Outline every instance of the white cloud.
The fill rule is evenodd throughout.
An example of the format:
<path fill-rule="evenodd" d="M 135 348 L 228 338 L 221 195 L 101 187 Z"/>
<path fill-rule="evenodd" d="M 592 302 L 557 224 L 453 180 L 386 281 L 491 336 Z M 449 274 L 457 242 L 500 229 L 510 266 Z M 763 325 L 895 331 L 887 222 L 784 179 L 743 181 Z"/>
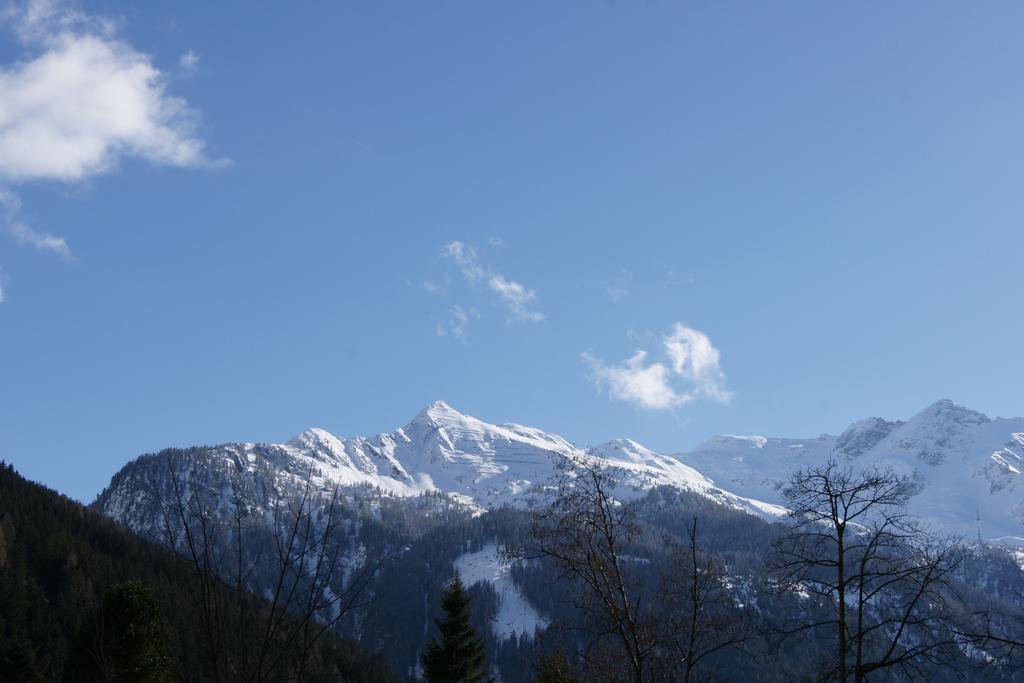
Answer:
<path fill-rule="evenodd" d="M 705 396 L 721 402 L 727 402 L 733 395 L 726 388 L 725 377 L 720 365 L 720 353 L 706 334 L 677 321 L 669 335 L 664 338 L 663 344 L 674 374 L 694 386 L 696 396 Z"/>
<path fill-rule="evenodd" d="M 191 50 L 190 50 L 179 58 L 179 66 L 183 74 L 187 77 L 193 76 L 198 69 L 200 61 L 200 57 Z"/>
<path fill-rule="evenodd" d="M 204 143 L 195 135 L 196 117 L 184 100 L 164 94 L 164 77 L 147 57 L 124 43 L 101 36 L 67 33 L 51 37 L 42 55 L 0 69 L 0 176 L 13 183 L 34 180 L 78 181 L 113 169 L 122 157 L 134 156 L 162 165 L 193 167 L 209 163 L 203 153 Z"/>
<path fill-rule="evenodd" d="M 543 313 L 529 309 L 530 302 L 536 299 L 535 291 L 527 289 L 520 283 L 508 280 L 499 274 L 493 274 L 488 281 L 488 287 L 498 295 L 512 314 L 517 320 L 538 322 L 544 319 Z"/>
<path fill-rule="evenodd" d="M 645 351 L 640 350 L 619 366 L 609 366 L 599 359 L 588 353 L 583 353 L 582 358 L 590 364 L 598 384 L 607 388 L 609 395 L 617 399 L 637 403 L 644 408 L 653 409 L 665 409 L 674 407 L 693 400 L 677 393 L 671 384 L 669 369 L 662 363 L 645 364 L 647 355 Z"/>
<path fill-rule="evenodd" d="M 426 280 L 420 283 L 420 287 L 426 291 L 432 294 L 439 294 L 443 292 L 446 287 L 442 284 L 437 283 L 430 280 Z"/>
<path fill-rule="evenodd" d="M 469 315 L 459 306 L 454 306 L 450 311 L 450 329 L 453 335 L 460 337 L 464 337 L 466 328 L 469 321 Z"/>
<path fill-rule="evenodd" d="M 0 204 L 5 210 L 5 217 L 6 228 L 18 244 L 29 245 L 42 250 L 53 252 L 67 259 L 71 259 L 71 252 L 64 238 L 54 236 L 47 233 L 38 232 L 18 218 L 22 202 L 12 193 L 0 187 Z"/>
<path fill-rule="evenodd" d="M 439 323 L 436 327 L 436 335 L 445 337 L 448 333 L 457 338 L 464 338 L 466 334 L 467 328 L 471 319 L 478 319 L 481 317 L 479 312 L 475 308 L 465 309 L 462 306 L 456 305 L 450 308 L 448 312 L 448 320 L 443 324 Z"/>
<path fill-rule="evenodd" d="M 112 36 L 117 31 L 115 22 L 106 18 L 87 15 L 70 7 L 60 0 L 26 0 L 18 2 L 9 2 L 0 9 L 0 24 L 8 24 L 22 43 L 36 43 L 45 42 L 51 36 L 64 32 L 73 31 Z"/>
<path fill-rule="evenodd" d="M 135 157 L 161 166 L 196 167 L 224 164 L 224 160 L 211 162 L 204 150 L 205 142 L 196 134 L 198 115 L 183 99 L 166 94 L 167 77 L 147 56 L 118 38 L 114 22 L 89 16 L 49 0 L 33 0 L 0 8 L 0 25 L 14 32 L 24 51 L 17 61 L 0 67 L 0 187 L 35 181 L 79 182 L 115 169 L 123 158 Z M 35 230 L 12 215 L 8 204 L 8 231 L 21 243 L 66 255 L 70 253 L 64 240 Z"/>
<path fill-rule="evenodd" d="M 483 281 L 486 288 L 493 292 L 508 311 L 511 318 L 519 321 L 536 322 L 544 320 L 544 314 L 538 310 L 533 310 L 530 304 L 535 303 L 537 296 L 535 291 L 482 265 L 475 248 L 460 241 L 454 241 L 442 246 L 442 255 L 454 263 L 468 283 L 476 285 Z"/>
<path fill-rule="evenodd" d="M 18 244 L 26 244 L 45 251 L 50 251 L 68 259 L 72 256 L 64 238 L 38 232 L 20 221 L 8 224 L 8 228 Z"/>
<path fill-rule="evenodd" d="M 459 241 L 454 241 L 442 246 L 442 254 L 454 262 L 459 268 L 465 278 L 474 283 L 484 277 L 485 273 L 483 268 L 479 263 L 476 249 Z"/>
<path fill-rule="evenodd" d="M 580 355 L 590 367 L 594 380 L 600 391 L 605 389 L 612 398 L 637 404 L 642 408 L 658 410 L 675 408 L 705 398 L 724 403 L 731 399 L 732 394 L 726 387 L 725 377 L 720 365 L 720 353 L 704 333 L 677 322 L 669 334 L 662 337 L 662 348 L 666 362 L 649 362 L 647 351 L 639 350 L 631 357 L 618 365 L 610 365 L 588 352 Z"/>

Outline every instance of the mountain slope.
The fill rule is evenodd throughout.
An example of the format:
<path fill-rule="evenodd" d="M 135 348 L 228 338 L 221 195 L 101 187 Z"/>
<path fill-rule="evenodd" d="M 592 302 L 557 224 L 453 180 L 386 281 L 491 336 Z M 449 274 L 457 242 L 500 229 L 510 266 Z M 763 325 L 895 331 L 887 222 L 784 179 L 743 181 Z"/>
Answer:
<path fill-rule="evenodd" d="M 189 450 L 190 456 L 177 462 L 189 472 L 185 479 L 195 476 L 217 497 L 227 500 L 231 471 L 247 480 L 251 490 L 265 493 L 252 503 L 266 508 L 268 501 L 297 491 L 312 468 L 315 489 L 325 493 L 335 485 L 373 487 L 400 498 L 432 491 L 441 491 L 468 505 L 484 509 L 507 504 L 533 506 L 561 462 L 570 457 L 594 457 L 606 465 L 619 483 L 616 495 L 628 499 L 661 484 L 704 495 L 724 505 L 758 514 L 779 515 L 782 509 L 721 490 L 711 480 L 673 457 L 657 454 L 631 440 L 616 440 L 586 451 L 559 436 L 517 424 L 493 425 L 463 414 L 440 401 L 429 405 L 404 427 L 372 437 L 339 438 L 322 429 L 309 429 L 284 444 L 230 444 Z M 168 459 L 148 455 L 119 472 L 95 503 L 102 511 L 140 531 L 157 532 L 160 522 L 147 496 L 154 482 L 166 481 Z"/>
<path fill-rule="evenodd" d="M 709 507 L 740 515 L 779 516 L 783 509 L 722 491 L 707 478 L 672 457 L 658 454 L 631 440 L 616 440 L 586 451 L 559 436 L 518 424 L 491 425 L 436 401 L 395 431 L 370 437 L 339 438 L 322 429 L 310 429 L 282 444 L 241 443 L 168 450 L 139 457 L 119 470 L 93 506 L 142 535 L 175 543 L 185 553 L 182 525 L 202 524 L 216 556 L 229 555 L 236 546 L 247 548 L 246 588 L 264 594 L 274 583 L 274 545 L 296 509 L 320 510 L 309 517 L 311 537 L 325 536 L 323 547 L 338 553 L 343 570 L 328 577 L 332 594 L 343 595 L 352 576 L 374 574 L 370 592 L 382 601 L 372 610 L 350 614 L 338 626 L 339 631 L 387 653 L 391 664 L 410 673 L 433 619 L 429 602 L 465 552 L 466 533 L 483 534 L 475 542 L 517 543 L 529 521 L 524 509 L 549 500 L 549 485 L 560 465 L 575 457 L 601 460 L 618 483 L 613 494 L 621 500 L 640 498 L 657 486 L 670 487 L 708 502 Z M 479 588 L 483 606 L 496 603 L 493 616 L 520 623 L 520 616 L 540 606 L 514 600 L 512 588 L 503 584 L 501 594 Z M 500 632 L 493 643 L 506 668 L 532 646 L 526 640 L 502 638 Z M 337 485 L 340 505 L 329 505 Z M 334 510 L 334 522 L 323 511 Z"/>
<path fill-rule="evenodd" d="M 942 399 L 904 422 L 873 417 L 856 422 L 839 435 L 801 439 L 716 435 L 690 452 L 669 456 L 653 452 L 633 440 L 619 439 L 585 450 L 555 434 L 517 424 L 490 424 L 459 412 L 439 400 L 424 409 L 404 427 L 371 437 L 338 438 L 322 429 L 310 429 L 284 444 L 232 444 L 192 449 L 178 465 L 196 473 L 212 495 L 226 499 L 231 471 L 243 475 L 260 495 L 252 503 L 265 506 L 268 500 L 297 490 L 312 467 L 316 489 L 327 492 L 335 485 L 372 487 L 401 498 L 439 490 L 468 506 L 484 509 L 505 505 L 530 506 L 537 504 L 559 463 L 570 457 L 592 456 L 605 464 L 620 483 L 615 495 L 628 499 L 661 484 L 696 493 L 727 506 L 771 517 L 784 513 L 782 489 L 795 470 L 833 458 L 858 466 L 892 467 L 915 478 L 923 485 L 909 507 L 927 523 L 949 532 L 1024 545 L 1024 418 L 992 418 Z M 155 480 L 165 479 L 167 460 L 149 455 L 119 472 L 96 502 L 100 510 L 140 531 L 154 531 L 159 525 L 145 494 Z"/>
<path fill-rule="evenodd" d="M 441 402 L 429 405 L 404 427 L 372 437 L 341 438 L 313 428 L 282 444 L 237 444 L 169 450 L 141 457 L 122 468 L 94 505 L 140 533 L 163 537 L 161 504 L 180 496 L 196 519 L 215 519 L 230 550 L 234 506 L 244 510 L 244 527 L 253 548 L 273 548 L 277 503 L 303 502 L 307 475 L 311 477 L 311 505 L 318 508 L 339 483 L 342 487 L 339 523 L 330 547 L 340 546 L 343 558 L 332 591 L 342 591 L 353 572 L 373 568 L 375 607 L 340 623 L 339 631 L 387 654 L 396 671 L 412 672 L 436 611 L 435 595 L 457 566 L 468 572 L 495 563 L 490 548 L 520 542 L 529 531 L 527 508 L 547 500 L 546 484 L 568 457 L 599 458 L 619 481 L 615 496 L 633 500 L 657 529 L 675 528 L 699 513 L 707 542 L 732 552 L 730 564 L 754 576 L 761 571 L 774 527 L 743 514 L 751 512 L 770 519 L 782 513 L 782 489 L 794 470 L 836 458 L 853 465 L 894 466 L 914 475 L 924 486 L 912 505 L 935 526 L 973 536 L 977 531 L 976 510 L 981 510 L 985 537 L 1009 536 L 1020 523 L 1012 511 L 1021 505 L 1020 477 L 1024 420 L 994 420 L 943 400 L 905 422 L 872 418 L 855 423 L 839 436 L 793 439 L 722 435 L 712 438 L 693 451 L 674 457 L 656 453 L 627 438 L 584 450 L 554 434 L 516 424 L 493 425 L 463 414 Z M 528 680 L 533 671 L 510 672 L 536 650 L 530 639 L 505 637 L 513 630 L 523 636 L 552 618 L 552 579 L 513 568 L 513 584 L 503 584 L 498 567 L 474 588 L 483 618 L 499 621 L 484 625 L 506 680 Z M 256 592 L 266 591 L 269 574 L 255 566 L 247 585 Z M 665 503 L 675 498 L 690 501 L 682 508 Z M 652 557 L 662 551 L 656 541 L 648 550 Z M 309 518 L 322 527 L 322 514 Z"/>
<path fill-rule="evenodd" d="M 831 457 L 858 467 L 891 467 L 920 481 L 921 491 L 911 499 L 909 509 L 938 531 L 1007 542 L 1015 545 L 1024 544 L 1024 418 L 992 418 L 942 399 L 904 422 L 871 418 L 854 423 L 838 437 L 826 435 L 810 439 L 716 436 L 688 453 L 680 453 L 676 457 L 736 494 L 782 505 L 782 490 L 792 473 L 802 467 L 823 463 Z"/>
<path fill-rule="evenodd" d="M 0 462 L 0 681 L 90 680 L 80 667 L 93 665 L 93 650 L 84 637 L 101 617 L 105 589 L 128 580 L 142 580 L 152 591 L 169 626 L 175 668 L 185 681 L 212 680 L 192 598 L 199 590 L 191 569 L 168 551 L 129 532 L 111 520 L 55 492 L 21 477 L 10 467 Z M 338 674 L 351 681 L 396 681 L 378 656 L 366 654 L 352 643 L 328 634 L 316 656 L 317 672 L 306 680 L 337 680 Z"/>

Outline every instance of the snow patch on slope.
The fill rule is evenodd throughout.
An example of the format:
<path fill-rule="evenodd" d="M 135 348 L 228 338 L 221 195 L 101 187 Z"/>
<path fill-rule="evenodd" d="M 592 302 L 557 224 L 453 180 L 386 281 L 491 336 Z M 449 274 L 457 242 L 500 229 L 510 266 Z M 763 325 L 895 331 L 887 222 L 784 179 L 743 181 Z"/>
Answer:
<path fill-rule="evenodd" d="M 491 583 L 500 598 L 498 612 L 492 623 L 493 634 L 501 641 L 516 635 L 532 637 L 539 631 L 547 627 L 548 623 L 527 600 L 511 577 L 511 564 L 503 559 L 496 544 L 490 542 L 479 551 L 460 555 L 455 562 L 455 567 L 467 587 L 481 581 Z"/>

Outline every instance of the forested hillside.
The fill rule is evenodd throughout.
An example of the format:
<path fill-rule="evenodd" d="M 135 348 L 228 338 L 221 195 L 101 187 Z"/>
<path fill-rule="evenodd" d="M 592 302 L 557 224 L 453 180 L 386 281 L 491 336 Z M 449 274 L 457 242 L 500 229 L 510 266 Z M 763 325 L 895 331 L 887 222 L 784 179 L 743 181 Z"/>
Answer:
<path fill-rule="evenodd" d="M 196 611 L 196 579 L 189 567 L 171 553 L 135 535 L 100 514 L 18 475 L 10 465 L 0 465 L 0 681 L 118 680 L 146 680 L 138 674 L 117 673 L 114 664 L 127 653 L 119 653 L 115 630 L 116 620 L 140 618 L 145 624 L 152 642 L 145 644 L 154 652 L 167 651 L 166 668 L 158 663 L 150 669 L 148 680 L 212 680 L 213 674 Z M 365 655 L 358 647 L 327 632 L 305 664 L 304 680 L 394 681 L 381 657 Z M 299 666 L 296 656 L 284 656 L 276 671 L 280 673 Z M 255 612 L 261 609 L 260 603 L 246 597 Z M 129 643 L 125 649 L 139 649 L 138 643 Z M 125 594 L 129 596 L 128 607 L 122 605 Z"/>

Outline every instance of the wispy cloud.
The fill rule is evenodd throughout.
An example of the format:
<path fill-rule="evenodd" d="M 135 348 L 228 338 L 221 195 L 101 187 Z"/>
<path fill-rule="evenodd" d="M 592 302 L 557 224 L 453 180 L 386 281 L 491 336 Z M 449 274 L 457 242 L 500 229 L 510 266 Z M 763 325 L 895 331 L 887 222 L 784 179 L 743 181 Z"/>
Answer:
<path fill-rule="evenodd" d="M 467 245 L 460 241 L 454 241 L 442 246 L 441 253 L 457 265 L 464 277 L 471 282 L 477 282 L 485 276 L 486 272 L 479 262 L 477 251 L 474 247 Z"/>
<path fill-rule="evenodd" d="M 36 231 L 20 219 L 21 201 L 12 193 L 0 187 L 0 205 L 4 210 L 4 218 L 6 230 L 10 233 L 18 244 L 29 245 L 41 250 L 53 252 L 67 259 L 71 259 L 71 252 L 64 238 L 54 236 L 44 232 Z"/>
<path fill-rule="evenodd" d="M 645 409 L 660 410 L 676 408 L 704 398 L 726 404 L 733 396 L 727 388 L 719 351 L 705 333 L 677 322 L 668 334 L 662 337 L 661 344 L 664 360 L 651 361 L 646 350 L 639 350 L 631 357 L 619 364 L 608 364 L 587 351 L 580 355 L 589 366 L 596 386 L 615 399 L 633 403 Z"/>
<path fill-rule="evenodd" d="M 459 305 L 455 305 L 450 308 L 448 312 L 448 319 L 443 323 L 438 323 L 436 330 L 437 336 L 443 336 L 450 335 L 461 339 L 466 336 L 468 326 L 471 319 L 478 319 L 481 317 L 479 311 L 474 308 L 466 309 Z"/>
<path fill-rule="evenodd" d="M 14 236 L 16 243 L 24 245 L 30 245 L 40 250 L 53 252 L 67 259 L 71 259 L 71 253 L 64 238 L 45 233 L 38 232 L 19 220 L 8 224 L 8 230 Z"/>
<path fill-rule="evenodd" d="M 179 58 L 179 67 L 182 74 L 186 77 L 190 77 L 194 75 L 198 69 L 200 61 L 199 56 L 191 50 L 189 50 Z"/>
<path fill-rule="evenodd" d="M 692 285 L 695 281 L 693 274 L 687 274 L 679 273 L 675 268 L 669 267 L 663 271 L 663 286 L 667 289 L 671 289 L 687 285 Z"/>
<path fill-rule="evenodd" d="M 522 284 L 507 279 L 499 274 L 494 274 L 488 280 L 488 287 L 498 295 L 514 318 L 521 321 L 527 321 L 538 322 L 544 319 L 543 313 L 529 308 L 531 302 L 536 299 L 536 292 L 525 288 Z"/>
<path fill-rule="evenodd" d="M 439 294 L 443 292 L 445 288 L 444 285 L 430 280 L 426 280 L 420 283 L 420 287 L 426 291 L 432 294 Z"/>
<path fill-rule="evenodd" d="M 539 322 L 544 320 L 544 314 L 535 308 L 537 297 L 536 291 L 482 264 L 476 248 L 459 241 L 454 241 L 443 246 L 441 252 L 443 256 L 451 261 L 459 270 L 467 282 L 473 285 L 481 285 L 497 296 L 497 300 L 503 305 L 509 314 L 510 319 L 527 322 Z"/>
<path fill-rule="evenodd" d="M 166 93 L 167 76 L 151 60 L 119 37 L 115 21 L 90 16 L 51 0 L 32 0 L 0 8 L 0 25 L 15 36 L 23 51 L 17 60 L 0 68 L 0 184 L 9 196 L 11 186 L 34 181 L 80 182 L 115 169 L 123 158 L 135 157 L 155 164 L 190 168 L 224 164 L 207 156 L 204 142 L 197 134 L 198 114 L 182 99 Z M 7 201 L 7 230 L 19 242 L 66 256 L 71 253 L 63 239 L 39 231 L 19 220 Z"/>
<path fill-rule="evenodd" d="M 620 303 L 626 301 L 629 297 L 630 291 L 633 281 L 633 276 L 632 272 L 624 268 L 620 268 L 614 278 L 603 283 L 604 288 L 610 299 L 613 303 Z"/>

